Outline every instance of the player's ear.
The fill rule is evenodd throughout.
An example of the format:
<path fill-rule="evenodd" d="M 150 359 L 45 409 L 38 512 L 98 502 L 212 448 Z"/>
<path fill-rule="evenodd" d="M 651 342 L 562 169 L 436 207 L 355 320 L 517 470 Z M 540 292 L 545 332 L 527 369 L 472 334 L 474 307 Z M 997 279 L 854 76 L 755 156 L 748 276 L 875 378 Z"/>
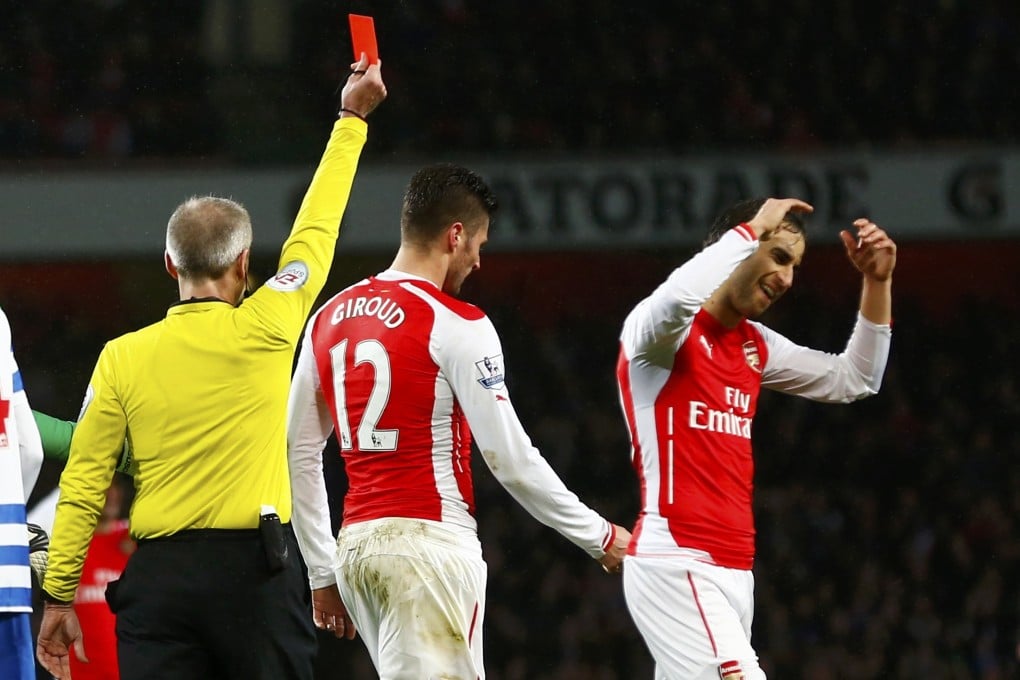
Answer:
<path fill-rule="evenodd" d="M 456 222 L 451 224 L 447 231 L 448 245 L 449 250 L 454 251 L 459 247 L 460 241 L 466 238 L 466 233 L 464 225 L 462 222 Z"/>

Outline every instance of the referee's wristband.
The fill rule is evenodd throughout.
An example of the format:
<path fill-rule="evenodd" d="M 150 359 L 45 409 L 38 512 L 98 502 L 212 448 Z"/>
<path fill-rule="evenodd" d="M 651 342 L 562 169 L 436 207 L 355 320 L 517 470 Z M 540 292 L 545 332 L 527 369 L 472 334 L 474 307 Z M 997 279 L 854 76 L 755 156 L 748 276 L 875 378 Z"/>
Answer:
<path fill-rule="evenodd" d="M 356 111 L 345 107 L 340 108 L 340 113 L 348 113 L 357 118 L 367 123 L 367 119 L 366 116 Z"/>
<path fill-rule="evenodd" d="M 69 601 L 62 600 L 57 598 L 44 589 L 40 589 L 41 594 L 41 598 L 44 602 L 56 605 L 70 607 L 73 603 L 73 599 Z"/>

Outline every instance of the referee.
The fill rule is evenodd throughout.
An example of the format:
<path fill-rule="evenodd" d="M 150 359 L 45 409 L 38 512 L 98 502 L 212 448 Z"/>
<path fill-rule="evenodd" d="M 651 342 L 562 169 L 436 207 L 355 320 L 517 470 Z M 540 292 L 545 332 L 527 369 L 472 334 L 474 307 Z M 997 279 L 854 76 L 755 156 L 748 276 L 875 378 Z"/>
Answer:
<path fill-rule="evenodd" d="M 193 197 L 176 208 L 167 225 L 165 266 L 179 284 L 180 299 L 159 322 L 108 342 L 98 357 L 62 478 L 43 589 L 46 602 L 36 653 L 43 666 L 58 678 L 68 678 L 70 647 L 80 658 L 87 653 L 72 605 L 83 561 L 125 440 L 134 452 L 136 495 L 130 518 L 131 534 L 139 543 L 120 580 L 109 585 L 106 596 L 116 616 L 121 679 L 311 679 L 316 645 L 308 589 L 290 524 L 291 504 L 286 445 L 286 408 L 294 351 L 310 309 L 325 282 L 367 130 L 365 118 L 387 95 L 378 64 L 369 66 L 363 56 L 342 88 L 340 115 L 282 252 L 278 273 L 249 297 L 244 298 L 252 235 L 249 215 L 239 203 L 216 197 Z"/>

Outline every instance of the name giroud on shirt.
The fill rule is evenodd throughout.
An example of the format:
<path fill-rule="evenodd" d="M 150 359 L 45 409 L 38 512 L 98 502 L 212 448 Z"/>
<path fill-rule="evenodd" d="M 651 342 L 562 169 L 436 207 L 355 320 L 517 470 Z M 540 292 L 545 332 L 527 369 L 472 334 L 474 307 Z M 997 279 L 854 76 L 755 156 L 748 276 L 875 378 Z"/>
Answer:
<path fill-rule="evenodd" d="M 393 329 L 399 326 L 406 318 L 405 313 L 399 305 L 388 298 L 377 296 L 368 298 L 358 297 L 349 299 L 344 303 L 337 306 L 334 310 L 330 320 L 332 325 L 336 325 L 345 319 L 363 316 L 375 316 L 388 328 Z"/>
<path fill-rule="evenodd" d="M 752 418 L 734 413 L 734 408 L 738 408 L 746 413 L 750 405 L 750 395 L 732 387 L 725 387 L 725 402 L 731 406 L 725 411 L 709 407 L 707 403 L 693 400 L 689 402 L 688 421 L 688 426 L 692 429 L 724 433 L 750 439 Z"/>

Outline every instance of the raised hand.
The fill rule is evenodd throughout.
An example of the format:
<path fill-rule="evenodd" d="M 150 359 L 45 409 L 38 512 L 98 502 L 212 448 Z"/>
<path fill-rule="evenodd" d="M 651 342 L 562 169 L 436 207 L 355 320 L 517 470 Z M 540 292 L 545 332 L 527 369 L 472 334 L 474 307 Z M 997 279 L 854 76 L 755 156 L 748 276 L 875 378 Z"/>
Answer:
<path fill-rule="evenodd" d="M 897 246 L 884 230 L 866 218 L 859 218 L 852 223 L 857 230 L 856 237 L 848 230 L 841 231 L 840 236 L 850 260 L 857 269 L 866 277 L 874 281 L 883 282 L 890 278 L 895 267 L 896 261 Z"/>
<path fill-rule="evenodd" d="M 367 56 L 362 54 L 360 61 L 351 65 L 351 72 L 341 92 L 341 111 L 345 111 L 364 119 L 387 97 L 387 90 L 381 75 L 381 60 L 374 64 L 369 65 Z"/>
<path fill-rule="evenodd" d="M 759 240 L 766 240 L 771 233 L 780 227 L 788 212 L 795 211 L 808 213 L 813 212 L 813 206 L 799 199 L 791 198 L 778 199 L 769 197 L 763 204 L 754 217 L 748 222 L 748 226 L 754 231 Z"/>

